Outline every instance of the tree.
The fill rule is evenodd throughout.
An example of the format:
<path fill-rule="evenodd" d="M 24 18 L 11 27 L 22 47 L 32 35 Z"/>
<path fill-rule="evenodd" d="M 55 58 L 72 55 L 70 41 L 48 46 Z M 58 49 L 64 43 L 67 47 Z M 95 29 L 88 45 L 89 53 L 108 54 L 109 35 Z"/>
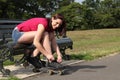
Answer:
<path fill-rule="evenodd" d="M 120 5 L 120 2 L 117 0 L 103 0 L 105 1 L 101 1 L 99 9 L 97 13 L 98 13 L 102 16 L 100 17 L 99 18 L 101 22 L 98 24 L 100 25 L 104 28 L 116 28 L 120 26 L 120 22 L 119 24 L 120 20 L 117 18 L 120 18 L 119 14 L 120 15 L 119 11 L 120 13 L 120 7 L 119 9 Z"/>
<path fill-rule="evenodd" d="M 55 12 L 57 9 L 64 5 L 66 5 L 70 4 L 71 1 L 74 1 L 72 0 L 0 0 L 0 18 L 15 19 L 27 19 L 33 17 L 45 17 L 46 15 L 47 14 Z"/>
<path fill-rule="evenodd" d="M 85 18 L 84 22 L 86 22 L 85 27 L 86 25 L 87 29 L 94 29 L 98 28 L 96 29 L 103 28 L 114 28 L 112 27 L 116 28 L 120 26 L 120 20 L 117 18 L 120 18 L 120 4 L 119 0 L 106 0 L 102 1 L 98 0 L 85 0 L 83 3 L 84 6 L 85 4 L 86 8 L 84 11 L 85 12 L 84 15 L 84 20 Z"/>
<path fill-rule="evenodd" d="M 43 10 L 44 9 L 40 7 L 39 1 L 35 0 L 4 0 L 0 1 L 0 18 L 15 19 L 24 19 L 36 16 L 44 16 L 44 13 L 42 12 Z"/>
<path fill-rule="evenodd" d="M 79 25 L 81 24 L 82 17 L 80 15 L 82 12 L 82 6 L 78 3 L 74 3 L 76 2 L 72 3 L 69 5 L 62 7 L 53 14 L 58 13 L 60 13 L 64 15 L 66 21 L 66 25 L 68 30 L 73 30 L 77 28 L 79 29 Z"/>

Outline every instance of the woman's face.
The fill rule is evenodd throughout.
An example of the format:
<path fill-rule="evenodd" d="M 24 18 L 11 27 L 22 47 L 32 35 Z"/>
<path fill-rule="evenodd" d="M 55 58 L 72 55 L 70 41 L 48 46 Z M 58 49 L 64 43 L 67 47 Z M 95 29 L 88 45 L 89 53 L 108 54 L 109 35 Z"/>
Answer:
<path fill-rule="evenodd" d="M 52 22 L 51 25 L 52 23 L 52 28 L 54 29 L 58 28 L 62 23 L 62 20 L 60 19 L 56 19 L 52 18 Z"/>

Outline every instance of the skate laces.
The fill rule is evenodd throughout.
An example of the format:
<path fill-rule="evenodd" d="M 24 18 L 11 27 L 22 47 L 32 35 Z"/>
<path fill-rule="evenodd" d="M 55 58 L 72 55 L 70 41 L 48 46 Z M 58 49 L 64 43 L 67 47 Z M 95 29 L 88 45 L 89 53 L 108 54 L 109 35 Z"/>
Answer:
<path fill-rule="evenodd" d="M 57 69 L 61 69 L 63 67 L 62 64 L 58 63 L 55 59 L 54 61 L 48 63 L 48 67 L 51 67 Z"/>

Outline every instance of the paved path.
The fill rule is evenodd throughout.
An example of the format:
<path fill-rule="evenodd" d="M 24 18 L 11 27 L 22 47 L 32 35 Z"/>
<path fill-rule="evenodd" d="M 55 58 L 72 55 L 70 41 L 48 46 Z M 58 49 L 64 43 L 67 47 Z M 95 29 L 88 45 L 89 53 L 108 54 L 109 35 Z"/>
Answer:
<path fill-rule="evenodd" d="M 45 73 L 41 73 L 34 76 L 23 79 L 24 80 L 120 80 L 120 68 L 119 70 L 120 66 L 120 54 L 115 54 L 117 55 L 106 57 L 104 58 L 91 61 L 80 63 L 72 65 L 71 65 L 67 68 L 69 69 L 68 74 L 62 76 L 56 75 L 49 76 L 49 75 Z"/>
<path fill-rule="evenodd" d="M 6 66 L 5 69 L 10 69 L 11 71 L 10 77 L 11 76 L 15 76 L 21 79 L 32 76 L 39 74 L 41 73 L 34 73 L 32 72 L 33 66 L 31 65 L 26 68 L 25 68 L 21 65 L 17 66 L 13 65 L 9 66 Z M 63 64 L 67 64 L 70 65 L 81 62 L 81 59 L 80 61 L 76 60 L 70 60 L 68 61 L 64 61 Z M 2 73 L 0 71 L 0 79 L 6 78 L 8 77 L 2 77 Z"/>

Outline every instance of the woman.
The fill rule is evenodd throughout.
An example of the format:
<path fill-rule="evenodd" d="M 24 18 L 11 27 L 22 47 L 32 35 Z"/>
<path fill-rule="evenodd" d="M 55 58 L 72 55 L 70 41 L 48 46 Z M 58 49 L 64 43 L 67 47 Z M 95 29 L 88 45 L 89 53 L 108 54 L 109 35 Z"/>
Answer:
<path fill-rule="evenodd" d="M 54 31 L 57 30 L 58 30 L 59 34 L 61 35 L 65 33 L 65 24 L 64 17 L 60 14 L 55 14 L 51 19 L 43 18 L 33 18 L 23 22 L 23 23 L 20 24 L 16 26 L 14 30 L 13 29 L 12 37 L 14 42 L 17 43 L 33 43 L 33 44 L 36 48 L 33 52 L 32 57 L 36 57 L 39 53 L 39 52 L 43 54 L 50 62 L 54 61 L 54 57 L 51 50 L 51 46 L 52 44 L 52 48 L 56 51 L 57 55 L 57 62 L 60 63 L 62 62 L 62 56 L 58 46 L 56 42 L 55 36 L 54 35 Z"/>

